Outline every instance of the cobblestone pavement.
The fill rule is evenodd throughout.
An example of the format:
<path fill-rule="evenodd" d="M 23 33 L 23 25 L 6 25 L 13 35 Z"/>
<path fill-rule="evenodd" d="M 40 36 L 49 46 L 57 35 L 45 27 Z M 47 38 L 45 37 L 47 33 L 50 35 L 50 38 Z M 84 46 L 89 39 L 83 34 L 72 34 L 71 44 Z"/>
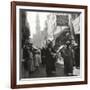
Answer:
<path fill-rule="evenodd" d="M 46 72 L 45 67 L 46 66 L 40 65 L 39 69 L 34 71 L 35 72 L 33 72 L 29 74 L 29 72 L 23 69 L 25 68 L 22 68 L 22 76 L 20 77 L 25 78 L 37 78 L 46 77 L 46 74 L 45 70 Z M 65 76 L 64 73 L 64 65 L 62 64 L 56 64 L 56 72 L 51 76 L 54 77 L 58 77 Z M 74 71 L 73 69 L 74 75 L 79 75 L 80 73 L 80 69 L 76 69 L 74 66 Z"/>

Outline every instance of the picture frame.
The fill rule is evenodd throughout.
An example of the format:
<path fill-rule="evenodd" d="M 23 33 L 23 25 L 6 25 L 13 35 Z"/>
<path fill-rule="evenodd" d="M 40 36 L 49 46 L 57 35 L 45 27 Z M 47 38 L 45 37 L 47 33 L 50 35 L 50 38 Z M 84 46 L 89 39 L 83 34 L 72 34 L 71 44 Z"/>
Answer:
<path fill-rule="evenodd" d="M 88 73 L 87 66 L 88 68 L 87 53 L 87 32 L 88 34 L 87 25 L 88 24 L 87 21 L 88 18 L 87 13 L 88 13 L 87 8 L 89 7 L 82 5 L 76 5 L 60 4 L 44 3 L 26 2 L 12 1 L 11 4 L 11 39 L 10 37 L 11 41 L 11 60 L 11 87 L 12 89 L 17 88 L 24 88 L 41 87 L 58 86 L 74 85 L 78 85 L 87 84 L 88 82 Z M 80 66 L 79 70 L 80 69 L 79 73 L 80 73 L 79 77 L 75 76 L 76 77 L 72 77 L 74 76 L 65 78 L 64 77 L 62 74 L 62 78 L 57 77 L 53 77 L 37 78 L 29 78 L 29 80 L 27 80 L 27 76 L 25 79 L 23 76 L 22 72 L 21 67 L 22 69 L 21 61 L 19 60 L 21 60 L 23 56 L 22 55 L 22 40 L 23 36 L 22 35 L 22 31 L 20 31 L 24 28 L 23 26 L 25 25 L 25 21 L 24 21 L 26 17 L 24 11 L 27 12 L 29 12 L 28 16 L 28 20 L 31 20 L 31 23 L 35 23 L 36 22 L 38 25 L 36 27 L 40 24 L 37 23 L 41 22 L 37 19 L 36 21 L 30 19 L 32 18 L 34 19 L 33 13 L 31 16 L 31 11 L 32 13 L 36 12 L 40 14 L 35 16 L 38 18 L 39 17 L 42 23 L 44 17 L 42 18 L 40 17 L 44 16 L 43 14 L 44 12 L 46 14 L 45 17 L 50 15 L 47 14 L 46 13 L 50 13 L 52 15 L 54 12 L 56 17 L 57 15 L 56 25 L 61 26 L 65 25 L 67 26 L 69 21 L 69 25 L 71 25 L 70 22 L 71 18 L 70 20 L 68 20 L 69 15 L 72 15 L 72 18 L 73 17 L 78 15 L 79 16 L 81 21 L 79 21 L 78 25 L 80 24 L 79 30 L 80 40 Z M 33 24 L 29 24 L 32 26 L 36 26 Z M 75 29 L 76 30 L 77 30 L 78 27 L 74 27 Z M 23 15 L 24 19 L 20 17 L 23 17 L 20 15 Z M 79 20 L 74 21 L 77 23 L 78 21 Z M 76 33 L 79 31 L 76 31 L 74 32 Z M 72 36 L 73 38 L 73 34 L 71 32 Z M 48 25 L 49 31 L 50 29 Z M 51 23 L 47 24 L 50 25 L 50 24 Z M 58 14 L 60 13 L 61 15 Z M 75 14 L 73 15 L 71 14 Z M 53 22 L 52 20 L 51 22 Z M 71 26 L 70 28 L 72 28 Z M 28 33 L 30 33 L 29 31 Z M 22 76 L 20 76 L 21 74 Z M 40 16 L 41 15 L 43 16 Z"/>

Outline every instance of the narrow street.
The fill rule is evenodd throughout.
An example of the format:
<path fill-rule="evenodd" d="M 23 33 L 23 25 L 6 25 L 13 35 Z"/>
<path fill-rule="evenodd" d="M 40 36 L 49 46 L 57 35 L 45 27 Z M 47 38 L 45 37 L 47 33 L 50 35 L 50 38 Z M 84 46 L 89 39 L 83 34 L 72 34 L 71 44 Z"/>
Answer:
<path fill-rule="evenodd" d="M 37 78 L 46 77 L 46 73 L 45 66 L 41 65 L 40 66 L 38 70 L 36 70 L 30 74 L 28 74 L 30 73 L 23 68 L 22 69 L 22 76 L 20 77 L 25 78 Z M 53 77 L 57 77 L 64 76 L 64 67 L 61 63 L 61 66 L 60 64 L 56 64 L 56 72 L 51 76 Z"/>
<path fill-rule="evenodd" d="M 22 76 L 20 77 L 25 78 L 38 78 L 47 77 L 46 74 L 45 66 L 41 65 L 40 65 L 38 70 L 36 70 L 30 74 L 30 73 L 23 68 L 22 69 L 22 75 L 21 73 Z M 64 73 L 64 65 L 59 63 L 60 64 L 56 63 L 56 71 L 57 72 L 53 73 L 52 77 L 60 77 L 65 76 Z M 73 67 L 73 73 L 75 76 L 79 76 L 80 74 L 80 69 L 75 69 L 77 68 Z"/>

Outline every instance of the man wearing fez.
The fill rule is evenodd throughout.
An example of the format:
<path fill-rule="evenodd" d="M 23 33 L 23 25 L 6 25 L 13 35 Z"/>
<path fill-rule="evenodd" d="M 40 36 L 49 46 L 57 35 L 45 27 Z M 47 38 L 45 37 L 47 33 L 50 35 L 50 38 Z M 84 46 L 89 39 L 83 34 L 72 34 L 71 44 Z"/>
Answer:
<path fill-rule="evenodd" d="M 73 74 L 73 55 L 72 50 L 70 46 L 71 42 L 69 41 L 66 42 L 66 47 L 63 49 L 61 53 L 63 58 L 64 58 L 64 72 L 66 76 L 72 76 Z"/>

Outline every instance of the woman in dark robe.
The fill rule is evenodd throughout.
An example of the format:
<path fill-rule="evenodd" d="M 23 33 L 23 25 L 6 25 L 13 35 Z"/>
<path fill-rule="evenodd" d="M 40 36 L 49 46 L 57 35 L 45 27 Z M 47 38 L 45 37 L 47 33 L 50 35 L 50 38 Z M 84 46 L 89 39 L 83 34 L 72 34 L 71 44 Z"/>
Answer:
<path fill-rule="evenodd" d="M 49 77 L 53 76 L 53 73 L 52 72 L 56 70 L 55 63 L 55 61 L 53 49 L 51 43 L 47 45 L 49 46 L 46 48 L 46 61 L 45 59 L 46 67 L 46 71 L 47 77 Z"/>
<path fill-rule="evenodd" d="M 46 54 L 45 56 L 46 52 L 45 54 L 46 51 L 44 47 L 41 49 L 41 55 L 42 65 L 45 66 L 45 58 Z"/>

